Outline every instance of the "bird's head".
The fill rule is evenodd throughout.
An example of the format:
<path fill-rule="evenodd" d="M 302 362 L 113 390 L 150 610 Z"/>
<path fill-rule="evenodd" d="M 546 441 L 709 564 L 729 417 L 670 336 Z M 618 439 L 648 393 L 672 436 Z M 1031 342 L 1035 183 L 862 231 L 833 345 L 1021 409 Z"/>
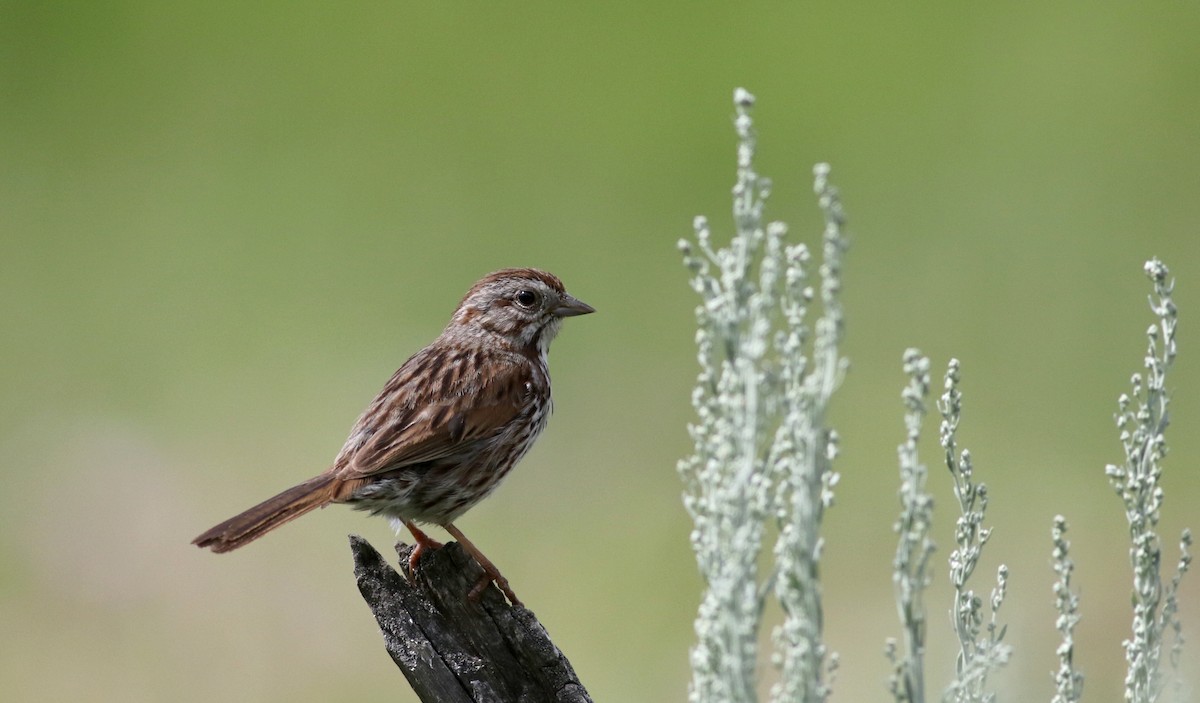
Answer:
<path fill-rule="evenodd" d="M 445 332 L 456 335 L 466 335 L 479 340 L 510 345 L 514 348 L 545 354 L 551 341 L 558 332 L 563 318 L 591 313 L 595 309 L 567 293 L 560 279 L 545 271 L 526 268 L 498 270 L 477 282 L 460 302 Z"/>

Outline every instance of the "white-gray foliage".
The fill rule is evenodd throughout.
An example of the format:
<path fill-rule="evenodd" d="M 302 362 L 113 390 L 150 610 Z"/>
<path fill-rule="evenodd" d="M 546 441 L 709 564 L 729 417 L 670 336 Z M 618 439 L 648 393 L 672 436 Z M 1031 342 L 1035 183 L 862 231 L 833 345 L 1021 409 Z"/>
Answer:
<path fill-rule="evenodd" d="M 982 703 L 996 698 L 987 689 L 987 675 L 1008 662 L 1012 649 L 1002 641 L 1006 632 L 996 617 L 1006 595 L 1008 570 L 1001 564 L 987 605 L 968 585 L 992 531 L 984 525 L 988 497 L 986 485 L 975 481 L 970 452 L 958 450 L 957 432 L 962 412 L 962 394 L 959 390 L 960 363 L 952 358 L 945 376 L 945 392 L 937 403 L 941 414 L 940 441 L 960 510 L 954 529 L 955 545 L 949 560 L 949 576 L 955 592 L 950 616 L 960 649 L 956 657 L 956 676 L 944 692 L 941 699 L 958 703 Z M 936 547 L 931 535 L 934 501 L 927 489 L 927 468 L 919 461 L 918 444 L 930 386 L 930 361 L 914 348 L 904 352 L 904 370 L 909 379 L 901 395 L 905 406 L 906 439 L 898 448 L 900 472 L 900 515 L 894 526 L 898 539 L 892 577 L 897 610 L 903 633 L 903 640 L 888 639 L 884 652 L 892 665 L 887 687 L 896 703 L 925 703 L 924 663 L 927 617 L 923 597 L 932 577 L 932 557 Z"/>
<path fill-rule="evenodd" d="M 828 698 L 838 657 L 824 646 L 819 571 L 823 512 L 832 505 L 838 437 L 825 421 L 828 405 L 848 366 L 839 350 L 844 324 L 839 296 L 845 239 L 842 208 L 825 163 L 814 167 L 814 187 L 825 221 L 818 287 L 811 283 L 811 255 L 804 243 L 787 244 L 785 224 L 765 220 L 764 210 L 771 184 L 754 170 L 756 139 L 750 114 L 754 96 L 740 88 L 734 94 L 738 176 L 732 192 L 735 233 L 726 247 L 715 246 L 707 219 L 695 218 L 695 239 L 678 242 L 700 303 L 696 309 L 699 372 L 692 399 L 698 419 L 688 427 L 695 451 L 679 463 L 685 506 L 694 521 L 691 541 L 705 586 L 696 620 L 689 700 L 695 703 L 750 703 L 757 700 L 760 625 L 767 600 L 776 597 L 785 617 L 772 634 L 772 660 L 781 673 L 771 689 L 771 703 L 820 703 Z M 1176 573 L 1164 584 L 1157 527 L 1164 496 L 1161 484 L 1169 401 L 1165 383 L 1176 353 L 1176 310 L 1166 267 L 1155 258 L 1144 265 L 1155 289 L 1150 305 L 1158 320 L 1149 329 L 1144 373 L 1132 376 L 1132 393 L 1120 396 L 1116 420 L 1126 457 L 1123 464 L 1107 466 L 1108 480 L 1122 500 L 1130 528 L 1134 610 L 1132 636 L 1124 642 L 1128 665 L 1125 698 L 1129 703 L 1154 703 L 1168 687 L 1161 665 L 1164 655 L 1174 672 L 1176 701 L 1185 700 L 1179 672 L 1183 641 L 1178 598 L 1180 581 L 1191 565 L 1192 533 L 1183 531 Z M 988 703 L 996 699 L 987 687 L 989 674 L 1008 663 L 1012 653 L 997 615 L 1007 594 L 1008 568 L 1002 564 L 986 598 L 970 585 L 992 531 L 985 525 L 988 487 L 975 479 L 971 453 L 958 448 L 957 432 L 962 414 L 959 361 L 951 359 L 938 405 L 941 416 L 940 439 L 959 509 L 948 570 L 954 594 L 950 615 L 957 642 L 956 675 L 941 698 L 956 703 Z M 904 354 L 906 439 L 899 448 L 901 509 L 892 578 L 903 639 L 888 641 L 886 652 L 893 669 L 887 685 L 896 703 L 925 703 L 924 665 L 927 618 L 923 597 L 932 577 L 932 500 L 917 449 L 930 386 L 929 360 L 912 348 Z M 1080 618 L 1064 517 L 1056 516 L 1052 532 L 1056 626 L 1060 637 L 1053 703 L 1080 701 L 1084 676 L 1074 668 L 1075 628 Z M 776 537 L 768 559 L 763 550 L 773 525 Z M 820 315 L 809 323 L 810 307 Z"/>
<path fill-rule="evenodd" d="M 1054 518 L 1052 530 L 1053 549 L 1052 554 L 1053 567 L 1057 577 L 1053 586 L 1057 616 L 1055 626 L 1060 634 L 1061 641 L 1056 651 L 1059 661 L 1059 668 L 1054 672 L 1055 694 L 1051 703 L 1073 703 L 1081 698 L 1084 677 L 1074 666 L 1074 628 L 1080 619 L 1078 595 L 1071 590 L 1071 579 L 1074 569 L 1074 563 L 1069 554 L 1070 544 L 1066 539 L 1067 525 L 1065 518 L 1059 515 Z"/>
<path fill-rule="evenodd" d="M 918 444 L 930 386 L 930 361 L 916 349 L 907 349 L 903 357 L 903 369 L 910 379 L 901 394 L 905 409 L 906 439 L 898 448 L 900 483 L 899 495 L 902 512 L 893 527 L 899 537 L 893 564 L 893 584 L 898 614 L 903 630 L 903 648 L 894 640 L 889 640 L 885 651 L 893 667 L 887 685 L 896 703 L 924 703 L 924 653 L 927 622 L 923 596 L 931 580 L 931 561 L 935 548 L 930 532 L 933 516 L 934 499 L 927 489 L 927 467 L 919 461 Z"/>
<path fill-rule="evenodd" d="M 1161 664 L 1164 641 L 1170 633 L 1174 641 L 1167 655 L 1177 677 L 1182 638 L 1178 617 L 1177 587 L 1190 562 L 1191 533 L 1185 529 L 1180 541 L 1181 557 L 1174 577 L 1164 586 L 1160 569 L 1162 554 L 1157 528 L 1164 496 L 1160 481 L 1167 449 L 1164 434 L 1169 422 L 1169 395 L 1166 390 L 1166 380 L 1176 355 L 1177 310 L 1172 298 L 1174 281 L 1168 281 L 1169 271 L 1159 259 L 1150 259 L 1143 268 L 1155 287 L 1149 303 L 1158 320 L 1147 329 L 1148 346 L 1144 360 L 1145 374 L 1137 373 L 1131 377 L 1132 392 L 1119 397 L 1116 421 L 1125 455 L 1124 464 L 1105 467 L 1109 482 L 1123 502 L 1131 536 L 1130 558 L 1133 571 L 1133 607 L 1132 636 L 1124 642 L 1128 667 L 1125 682 L 1125 700 L 1134 703 L 1150 703 L 1157 700 L 1165 687 Z"/>
<path fill-rule="evenodd" d="M 698 418 L 689 428 L 695 451 L 678 464 L 685 486 L 684 503 L 694 522 L 691 539 L 705 587 L 695 626 L 697 641 L 691 652 L 693 676 L 689 691 L 690 701 L 755 701 L 759 626 L 766 599 L 775 594 L 784 611 L 784 621 L 774 634 L 774 660 L 782 671 L 771 700 L 812 703 L 826 699 L 834 656 L 828 656 L 822 640 L 821 590 L 817 571 L 822 543 L 819 530 L 824 510 L 832 503 L 837 437 L 825 423 L 826 407 L 847 366 L 838 350 L 843 324 L 839 300 L 841 259 L 846 244 L 841 206 L 825 165 L 815 167 L 815 190 L 826 221 L 820 277 L 820 314 L 811 333 L 805 319 L 817 294 L 809 283 L 810 253 L 805 245 L 785 243 L 786 225 L 766 222 L 763 209 L 771 184 L 754 170 L 755 136 L 750 111 L 755 98 L 741 88 L 734 95 L 738 169 L 732 198 L 735 233 L 726 247 L 714 246 L 706 218 L 695 220 L 695 241 L 680 240 L 679 245 L 701 303 L 696 309 L 699 373 L 692 399 Z M 768 574 L 758 571 L 768 525 L 773 520 L 779 529 Z"/>
<path fill-rule="evenodd" d="M 954 482 L 954 493 L 961 510 L 955 526 L 955 547 L 949 557 L 949 576 L 955 592 L 951 618 L 959 644 L 959 652 L 956 658 L 956 677 L 943 698 L 958 703 L 988 703 L 996 698 L 987 689 L 987 677 L 992 671 L 1008 663 L 1012 647 L 1002 642 L 1007 628 L 998 624 L 997 615 L 1006 595 L 1008 571 L 1003 563 L 998 569 L 996 583 L 991 592 L 986 610 L 981 596 L 969 587 L 969 581 L 980 560 L 983 550 L 991 535 L 991 528 L 984 526 L 988 497 L 986 484 L 975 481 L 970 451 L 957 449 L 957 431 L 962 411 L 962 394 L 958 388 L 961 370 L 957 359 L 951 359 L 945 378 L 945 392 L 940 399 L 939 408 L 943 418 L 940 434 L 945 460 Z"/>

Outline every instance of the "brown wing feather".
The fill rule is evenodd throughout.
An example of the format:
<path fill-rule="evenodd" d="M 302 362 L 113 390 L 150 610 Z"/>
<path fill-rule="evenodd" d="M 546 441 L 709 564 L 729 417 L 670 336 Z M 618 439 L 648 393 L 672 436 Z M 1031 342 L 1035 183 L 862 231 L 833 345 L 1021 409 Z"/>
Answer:
<path fill-rule="evenodd" d="M 519 414 L 532 376 L 527 364 L 493 358 L 487 360 L 488 372 L 483 386 L 484 375 L 476 373 L 444 384 L 424 382 L 424 390 L 434 389 L 437 393 L 425 395 L 424 401 L 404 408 L 389 422 L 356 447 L 349 447 L 339 459 L 340 469 L 335 470 L 337 477 L 344 481 L 351 481 L 414 464 L 432 461 L 466 451 L 474 443 L 487 440 Z M 390 387 L 407 385 L 399 372 L 381 395 L 387 395 Z M 359 425 L 369 418 L 365 414 Z"/>

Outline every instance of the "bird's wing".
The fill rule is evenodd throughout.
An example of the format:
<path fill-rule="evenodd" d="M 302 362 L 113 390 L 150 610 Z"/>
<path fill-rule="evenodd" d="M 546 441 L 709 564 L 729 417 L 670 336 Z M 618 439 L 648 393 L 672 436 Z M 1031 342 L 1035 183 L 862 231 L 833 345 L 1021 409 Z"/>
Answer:
<path fill-rule="evenodd" d="M 459 453 L 469 453 L 471 445 L 491 438 L 517 416 L 531 391 L 531 371 L 524 364 L 488 364 L 486 381 L 480 373 L 469 379 L 457 378 L 451 383 L 439 383 L 436 377 L 402 379 L 399 372 L 380 395 L 386 397 L 394 382 L 408 387 L 397 390 L 401 397 L 407 393 L 418 394 L 417 385 L 426 390 L 435 389 L 436 393 L 404 406 L 390 420 L 376 419 L 380 426 L 358 447 L 352 450 L 337 473 L 342 480 L 349 481 L 419 463 L 432 461 Z"/>

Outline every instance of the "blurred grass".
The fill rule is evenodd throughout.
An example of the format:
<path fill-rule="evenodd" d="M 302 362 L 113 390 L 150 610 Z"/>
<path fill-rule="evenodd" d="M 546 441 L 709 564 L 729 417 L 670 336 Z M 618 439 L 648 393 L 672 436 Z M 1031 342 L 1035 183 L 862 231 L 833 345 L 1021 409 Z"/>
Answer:
<path fill-rule="evenodd" d="M 558 412 L 551 430 L 502 490 L 462 522 L 540 616 L 598 700 L 683 700 L 697 585 L 673 463 L 687 450 L 688 395 L 694 375 L 690 291 L 673 245 L 700 212 L 724 223 L 733 171 L 730 90 L 743 84 L 759 96 L 760 170 L 777 181 L 771 212 L 812 242 L 820 220 L 807 189 L 812 162 L 831 161 L 856 233 L 845 276 L 851 370 L 833 418 L 844 439 L 838 505 L 830 514 L 826 568 L 829 643 L 844 654 L 837 696 L 853 701 L 883 694 L 882 637 L 895 632 L 889 580 L 903 348 L 917 344 L 936 361 L 963 359 L 967 410 L 961 437 L 992 490 L 993 558 L 1013 568 L 1009 612 L 1017 658 L 997 686 L 1014 698 L 1049 697 L 1054 664 L 1049 531 L 1054 512 L 1068 515 L 1083 598 L 1079 658 L 1091 696 L 1118 690 L 1129 590 L 1120 506 L 1102 474 L 1120 455 L 1111 414 L 1140 358 L 1148 314 L 1140 262 L 1157 253 L 1178 277 L 1182 326 L 1163 536 L 1197 523 L 1198 379 L 1188 329 L 1200 285 L 1200 173 L 1199 10 L 1167 3 L 1124 8 L 1024 2 L 916 13 L 881 2 L 857 6 L 643 4 L 398 7 L 392 4 L 64 3 L 0 2 L 0 322 L 6 330 L 0 376 L 0 631 L 0 686 L 12 700 L 313 700 L 406 694 L 351 583 L 346 531 L 387 544 L 388 526 L 343 509 L 319 512 L 241 553 L 218 559 L 186 545 L 199 530 L 324 467 L 363 405 L 402 359 L 433 337 L 473 279 L 503 265 L 550 268 L 601 314 L 568 324 L 552 354 Z M 930 684 L 941 685 L 953 651 L 931 605 Z M 1183 618 L 1194 629 L 1200 590 L 1188 579 Z M 939 528 L 948 546 L 950 515 L 943 508 Z"/>

